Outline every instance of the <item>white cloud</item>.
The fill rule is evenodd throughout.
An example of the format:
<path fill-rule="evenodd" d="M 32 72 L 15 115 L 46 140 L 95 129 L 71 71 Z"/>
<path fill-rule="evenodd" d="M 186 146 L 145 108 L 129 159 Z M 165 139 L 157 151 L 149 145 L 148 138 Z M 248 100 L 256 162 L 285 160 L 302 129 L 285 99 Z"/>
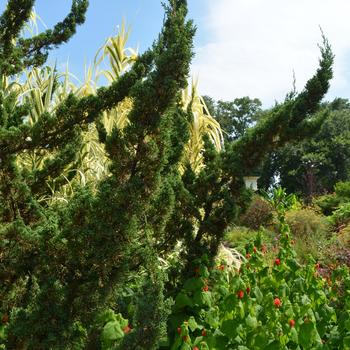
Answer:
<path fill-rule="evenodd" d="M 192 73 L 199 76 L 199 86 L 202 94 L 207 94 L 217 99 L 229 100 L 246 95 L 260 98 L 266 107 L 272 105 L 275 100 L 282 100 L 292 87 L 294 69 L 297 89 L 301 90 L 307 80 L 316 70 L 320 53 L 317 44 L 322 41 L 319 26 L 321 26 L 333 49 L 336 56 L 334 72 L 329 98 L 337 96 L 350 97 L 350 22 L 348 18 L 350 11 L 350 1 L 345 0 L 206 0 L 207 18 L 200 23 L 206 23 L 206 30 L 210 35 L 208 42 L 200 47 L 196 47 L 196 55 L 192 68 Z"/>

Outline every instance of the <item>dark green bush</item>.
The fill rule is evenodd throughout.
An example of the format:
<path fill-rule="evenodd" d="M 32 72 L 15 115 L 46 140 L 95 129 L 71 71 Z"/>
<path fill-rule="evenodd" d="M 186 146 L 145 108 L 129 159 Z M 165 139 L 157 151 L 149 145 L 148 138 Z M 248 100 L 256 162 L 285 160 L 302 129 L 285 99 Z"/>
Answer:
<path fill-rule="evenodd" d="M 239 221 L 241 225 L 249 228 L 253 230 L 257 230 L 262 226 L 267 226 L 272 223 L 273 215 L 273 209 L 270 203 L 263 198 L 259 196 L 254 196 L 252 201 L 246 212 L 242 215 Z"/>

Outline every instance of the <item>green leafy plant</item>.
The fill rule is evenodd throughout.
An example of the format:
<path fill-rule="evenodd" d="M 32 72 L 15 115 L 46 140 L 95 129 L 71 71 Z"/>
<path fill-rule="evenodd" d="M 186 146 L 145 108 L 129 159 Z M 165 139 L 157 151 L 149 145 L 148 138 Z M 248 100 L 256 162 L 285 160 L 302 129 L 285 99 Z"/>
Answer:
<path fill-rule="evenodd" d="M 349 321 L 348 308 L 349 296 L 346 290 L 350 280 L 348 270 L 344 268 L 335 269 L 331 276 L 322 276 L 320 264 L 311 259 L 305 266 L 297 262 L 289 228 L 284 219 L 286 210 L 294 201 L 279 190 L 274 201 L 279 219 L 280 233 L 279 248 L 272 259 L 266 260 L 266 250 L 259 234 L 254 241 L 246 245 L 246 260 L 239 270 L 228 269 L 224 263 L 217 266 L 211 266 L 205 256 L 193 264 L 193 277 L 187 280 L 176 298 L 169 324 L 169 344 L 173 344 L 171 349 L 288 349 L 347 349 L 349 332 L 347 325 Z"/>
<path fill-rule="evenodd" d="M 127 319 L 124 319 L 120 313 L 117 314 L 111 310 L 108 310 L 99 316 L 98 322 L 103 325 L 101 336 L 101 350 L 108 350 L 112 348 L 117 348 L 124 336 L 132 331 L 132 328 Z"/>

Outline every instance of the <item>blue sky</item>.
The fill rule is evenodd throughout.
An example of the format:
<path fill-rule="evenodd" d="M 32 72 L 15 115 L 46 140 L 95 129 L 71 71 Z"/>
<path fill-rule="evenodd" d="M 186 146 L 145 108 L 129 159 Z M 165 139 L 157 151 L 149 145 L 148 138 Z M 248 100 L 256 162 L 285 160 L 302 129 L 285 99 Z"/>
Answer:
<path fill-rule="evenodd" d="M 334 77 L 327 99 L 337 97 L 350 97 L 350 22 L 347 17 L 350 12 L 350 0 L 188 0 L 189 10 L 189 17 L 193 19 L 197 27 L 197 34 L 195 40 L 195 57 L 192 64 L 192 75 L 199 78 L 199 88 L 201 93 L 210 95 L 216 99 L 231 100 L 237 97 L 247 96 L 260 98 L 266 107 L 271 106 L 276 100 L 281 101 L 292 87 L 294 71 L 296 79 L 296 85 L 299 92 L 316 70 L 319 57 L 319 49 L 317 44 L 321 42 L 321 34 L 319 28 L 321 26 L 331 44 L 336 57 L 334 69 Z M 164 15 L 160 0 L 90 0 L 90 6 L 85 24 L 79 27 L 77 33 L 70 42 L 51 54 L 50 61 L 55 62 L 62 67 L 69 60 L 70 71 L 82 79 L 84 64 L 92 61 L 97 50 L 109 35 L 116 33 L 116 26 L 121 23 L 124 17 L 132 27 L 129 45 L 142 51 L 150 46 L 159 33 Z M 71 0 L 36 0 L 36 10 L 49 28 L 69 12 Z M 0 10 L 4 9 L 7 0 L 0 0 Z"/>
<path fill-rule="evenodd" d="M 104 42 L 106 38 L 116 33 L 116 27 L 125 19 L 127 24 L 131 25 L 131 33 L 129 42 L 129 46 L 134 48 L 138 47 L 139 51 L 143 51 L 149 47 L 157 37 L 162 25 L 164 14 L 163 8 L 160 0 L 90 0 L 90 4 L 84 25 L 78 27 L 77 33 L 69 42 L 53 52 L 50 57 L 51 62 L 57 61 L 62 64 L 69 60 L 69 67 L 78 77 L 82 77 L 84 63 L 93 61 L 95 54 L 98 49 Z M 37 0 L 35 6 L 36 11 L 48 28 L 51 27 L 68 13 L 71 5 L 71 0 L 62 0 L 58 1 L 48 0 Z M 189 9 L 190 17 L 195 19 L 197 24 L 203 20 L 204 14 L 203 0 L 195 0 L 189 2 Z M 198 29 L 195 43 L 199 46 L 206 36 Z M 4 8 L 6 1 L 0 0 L 1 9 Z"/>

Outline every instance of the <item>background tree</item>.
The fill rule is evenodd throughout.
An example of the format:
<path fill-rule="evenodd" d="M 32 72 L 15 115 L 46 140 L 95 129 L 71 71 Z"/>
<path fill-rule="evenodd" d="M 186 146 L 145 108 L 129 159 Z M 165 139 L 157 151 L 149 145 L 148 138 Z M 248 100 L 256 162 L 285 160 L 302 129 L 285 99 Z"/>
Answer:
<path fill-rule="evenodd" d="M 299 193 L 305 198 L 309 198 L 314 195 L 332 191 L 335 184 L 339 181 L 344 181 L 349 179 L 350 171 L 350 106 L 348 100 L 337 98 L 333 102 L 323 104 L 321 108 L 330 110 L 329 114 L 322 125 L 319 131 L 313 136 L 303 141 L 295 143 L 290 143 L 278 150 L 270 154 L 264 164 L 261 175 L 261 183 L 265 188 L 274 183 L 277 177 L 280 185 L 287 189 L 291 193 Z"/>
<path fill-rule="evenodd" d="M 261 115 L 261 101 L 258 99 L 252 99 L 248 97 L 236 98 L 232 101 L 221 101 L 223 100 L 216 101 L 208 96 L 204 96 L 203 98 L 207 106 L 210 113 L 214 116 L 221 126 L 224 132 L 224 137 L 226 141 L 230 141 L 235 140 L 243 136 L 245 132 L 259 120 Z"/>

